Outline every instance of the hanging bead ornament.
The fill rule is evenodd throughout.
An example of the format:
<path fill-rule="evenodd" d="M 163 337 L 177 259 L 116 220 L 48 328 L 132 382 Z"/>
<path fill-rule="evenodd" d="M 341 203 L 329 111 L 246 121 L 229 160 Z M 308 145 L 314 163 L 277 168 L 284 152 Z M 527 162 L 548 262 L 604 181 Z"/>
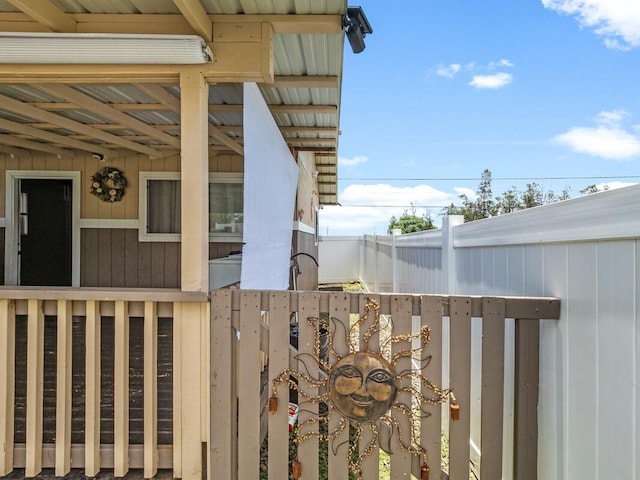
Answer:
<path fill-rule="evenodd" d="M 459 420 L 460 416 L 460 407 L 453 393 L 453 391 L 450 391 L 451 400 L 450 407 L 450 418 L 454 421 L 455 421 Z"/>
<path fill-rule="evenodd" d="M 277 410 L 278 405 L 278 401 L 276 388 L 275 385 L 272 389 L 272 395 L 269 399 L 268 407 L 268 411 L 271 413 L 275 413 Z"/>
<path fill-rule="evenodd" d="M 429 468 L 426 462 L 426 449 L 419 443 L 418 420 L 431 414 L 423 409 L 430 405 L 436 406 L 444 403 L 452 392 L 448 389 L 442 389 L 422 375 L 422 371 L 429 363 L 432 357 L 423 355 L 430 340 L 430 329 L 425 325 L 416 333 L 397 335 L 392 334 L 378 345 L 377 339 L 383 331 L 380 322 L 380 308 L 378 302 L 368 298 L 363 313 L 350 327 L 335 318 L 326 319 L 308 316 L 307 321 L 314 331 L 313 355 L 305 353 L 295 357 L 305 370 L 284 369 L 272 382 L 272 395 L 269 400 L 269 412 L 275 412 L 278 404 L 276 389 L 278 385 L 284 384 L 297 392 L 301 402 L 328 405 L 328 413 L 323 415 L 313 414 L 297 426 L 294 443 L 298 446 L 305 441 L 312 438 L 330 442 L 334 453 L 344 444 L 348 445 L 346 454 L 349 461 L 349 470 L 361 480 L 363 476 L 362 460 L 374 451 L 379 438 L 380 424 L 391 428 L 391 435 L 397 434 L 400 449 L 412 455 L 420 455 L 423 459 L 420 480 L 429 480 Z M 314 426 L 321 422 L 327 422 L 338 416 L 338 426 L 332 431 L 320 434 Z M 339 334 L 344 335 L 343 339 L 350 352 L 343 355 L 336 353 L 333 344 L 334 337 Z M 326 378 L 314 378 L 306 364 L 309 359 L 317 363 L 319 369 L 326 373 Z M 409 432 L 402 431 L 399 421 L 391 415 L 392 410 L 407 417 L 410 425 Z M 397 400 L 397 395 L 400 391 L 410 393 L 417 410 Z M 336 441 L 350 424 L 356 435 L 352 442 Z M 400 360 L 408 358 L 421 367 L 396 371 Z M 329 357 L 322 357 L 321 352 L 321 331 L 327 333 Z M 292 465 L 293 478 L 298 479 L 301 474 L 301 463 L 296 459 Z M 365 429 L 369 429 L 372 440 L 358 452 L 358 445 L 363 445 Z M 406 349 L 396 349 L 394 354 L 389 353 L 395 344 L 406 344 Z M 306 389 L 315 389 L 317 394 L 309 394 Z M 376 343 L 373 349 L 370 343 L 375 337 Z M 329 363 L 328 358 L 338 359 L 333 363 Z M 412 349 L 415 341 L 419 346 Z"/>
<path fill-rule="evenodd" d="M 296 460 L 295 460 L 292 465 L 292 478 L 296 480 L 300 478 L 302 474 L 302 467 L 300 461 Z"/>

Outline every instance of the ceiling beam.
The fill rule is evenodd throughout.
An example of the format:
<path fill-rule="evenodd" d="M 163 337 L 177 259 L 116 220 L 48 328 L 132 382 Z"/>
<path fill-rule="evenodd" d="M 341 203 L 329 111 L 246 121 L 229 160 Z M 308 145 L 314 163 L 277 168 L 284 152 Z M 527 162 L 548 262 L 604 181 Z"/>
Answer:
<path fill-rule="evenodd" d="M 337 105 L 268 105 L 268 107 L 272 113 L 283 114 L 333 114 L 337 113 Z M 241 112 L 243 108 L 243 104 L 209 104 L 209 113 L 228 113 Z"/>
<path fill-rule="evenodd" d="M 0 103 L 3 109 L 44 122 L 50 123 L 69 130 L 90 135 L 95 138 L 105 142 L 114 144 L 131 151 L 135 151 L 146 154 L 152 157 L 158 157 L 162 156 L 159 151 L 154 149 L 137 143 L 122 139 L 115 135 L 96 129 L 87 126 L 81 123 L 47 111 L 32 106 L 4 95 L 0 95 Z"/>
<path fill-rule="evenodd" d="M 191 26 L 195 32 L 203 38 L 207 42 L 212 42 L 212 23 L 205 10 L 202 6 L 199 0 L 173 0 L 174 3 Z"/>
<path fill-rule="evenodd" d="M 274 33 L 279 34 L 340 34 L 343 30 L 343 18 L 341 15 L 329 14 L 318 15 L 310 14 L 276 14 L 272 15 L 241 15 L 242 22 L 253 23 L 270 23 L 273 27 Z M 223 15 L 209 15 L 214 23 L 229 23 L 238 22 L 238 16 L 225 14 Z"/>
<path fill-rule="evenodd" d="M 319 15 L 276 14 L 272 15 L 222 14 L 206 15 L 207 22 L 201 12 L 197 13 L 198 6 L 190 7 L 199 2 L 187 0 L 174 0 L 182 14 L 124 14 L 74 13 L 68 14 L 59 9 L 48 0 L 9 0 L 15 7 L 21 10 L 22 14 L 11 12 L 0 12 L 0 23 L 12 23 L 18 21 L 23 25 L 26 31 L 34 31 L 35 24 L 46 26 L 52 30 L 51 26 L 66 29 L 60 31 L 87 33 L 138 33 L 161 34 L 200 34 L 199 29 L 204 31 L 208 28 L 210 36 L 213 24 L 237 23 L 270 23 L 275 34 L 342 34 L 343 22 L 341 15 Z M 185 12 L 178 4 L 185 4 Z"/>
<path fill-rule="evenodd" d="M 180 148 L 180 139 L 157 130 L 152 126 L 115 109 L 69 86 L 57 84 L 39 84 L 32 86 L 59 98 L 64 99 L 77 105 L 83 110 L 87 110 L 132 129 L 153 137 L 157 140 L 173 147 Z"/>
<path fill-rule="evenodd" d="M 73 33 L 77 32 L 77 22 L 72 16 L 66 13 L 53 4 L 48 0 L 7 0 L 14 6 L 39 23 L 43 25 L 48 29 L 54 32 Z"/>
<path fill-rule="evenodd" d="M 20 155 L 27 153 L 28 153 L 28 150 L 6 146 L 2 144 L 0 144 L 0 152 L 11 155 L 11 156 Z"/>
<path fill-rule="evenodd" d="M 94 153 L 99 153 L 105 156 L 114 156 L 114 152 L 98 145 L 87 143 L 82 141 L 78 141 L 68 137 L 32 127 L 32 126 L 0 118 L 0 128 L 5 130 L 35 138 L 50 141 L 48 142 L 63 144 L 70 147 Z"/>
<path fill-rule="evenodd" d="M 262 84 L 261 86 L 266 87 L 289 88 L 334 88 L 336 89 L 340 87 L 340 81 L 338 76 L 305 75 L 301 76 L 275 76 L 273 84 Z"/>
<path fill-rule="evenodd" d="M 169 109 L 181 115 L 180 99 L 171 94 L 162 86 L 153 84 L 136 84 L 136 87 L 141 89 L 146 94 L 157 100 Z M 210 136 L 237 153 L 244 155 L 244 149 L 242 145 L 224 133 L 222 129 L 209 123 L 208 128 L 209 137 Z"/>
<path fill-rule="evenodd" d="M 31 141 L 18 138 L 12 134 L 0 134 L 0 144 L 3 144 L 26 149 L 40 151 L 57 155 L 66 155 L 72 152 L 68 150 L 58 148 L 46 143 Z"/>

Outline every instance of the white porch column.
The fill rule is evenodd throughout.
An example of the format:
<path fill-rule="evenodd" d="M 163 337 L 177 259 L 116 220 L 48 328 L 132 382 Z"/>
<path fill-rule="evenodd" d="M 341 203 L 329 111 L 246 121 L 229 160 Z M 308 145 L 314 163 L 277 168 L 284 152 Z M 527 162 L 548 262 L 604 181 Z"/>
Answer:
<path fill-rule="evenodd" d="M 207 292 L 209 287 L 208 282 L 208 117 L 208 83 L 200 73 L 182 72 L 180 77 L 181 99 L 181 290 Z"/>

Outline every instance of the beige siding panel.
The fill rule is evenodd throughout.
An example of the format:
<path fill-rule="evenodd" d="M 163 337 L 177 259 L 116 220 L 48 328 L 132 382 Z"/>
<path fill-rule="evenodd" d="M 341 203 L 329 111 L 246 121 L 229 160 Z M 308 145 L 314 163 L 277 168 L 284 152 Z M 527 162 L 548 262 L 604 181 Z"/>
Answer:
<path fill-rule="evenodd" d="M 330 327 L 335 334 L 333 338 L 333 351 L 329 350 L 330 354 L 329 362 L 332 366 L 341 358 L 349 354 L 349 347 L 344 334 L 338 334 L 343 330 L 348 331 L 350 324 L 350 295 L 343 292 L 330 294 L 329 301 L 329 307 Z M 342 423 L 346 423 L 346 428 L 333 440 L 329 440 L 335 445 L 343 445 L 334 453 L 334 449 L 329 448 L 328 457 L 328 478 L 347 478 L 349 465 L 346 453 L 349 434 L 349 426 L 347 420 L 338 415 L 332 415 L 329 420 L 329 432 L 334 432 L 338 431 Z M 332 323 L 339 322 L 344 327 L 337 327 Z"/>
<path fill-rule="evenodd" d="M 144 305 L 144 478 L 151 478 L 156 476 L 158 465 L 157 447 L 158 443 L 157 434 L 157 373 L 158 351 L 157 345 L 158 327 L 157 306 L 155 302 L 146 301 Z"/>
<path fill-rule="evenodd" d="M 505 318 L 505 300 L 497 298 L 483 298 L 482 337 L 482 348 L 481 435 L 481 467 L 480 474 L 482 478 L 502 478 L 502 472 L 504 384 Z"/>
<path fill-rule="evenodd" d="M 240 335 L 238 373 L 239 382 L 238 389 L 238 429 L 243 435 L 243 441 L 239 443 L 238 450 L 239 461 L 238 470 L 238 479 L 247 480 L 259 478 L 260 434 L 259 430 L 261 406 L 260 401 L 260 351 L 261 311 L 260 292 L 246 291 L 241 293 L 240 318 Z"/>
<path fill-rule="evenodd" d="M 412 463 L 411 455 L 402 449 L 400 443 L 400 433 L 406 445 L 410 445 L 411 435 L 411 423 L 409 418 L 396 410 L 391 410 L 391 416 L 399 428 L 391 440 L 393 454 L 391 458 L 391 480 L 408 478 Z M 411 333 L 412 327 L 412 306 L 411 297 L 396 295 L 391 297 L 390 309 L 394 336 L 407 335 Z M 391 350 L 392 357 L 400 352 L 412 349 L 411 341 L 392 343 Z M 396 372 L 412 369 L 411 358 L 406 356 L 398 359 L 395 365 Z M 411 392 L 398 392 L 396 402 L 411 406 Z"/>
<path fill-rule="evenodd" d="M 28 303 L 28 326 L 27 349 L 27 394 L 26 417 L 26 456 L 25 475 L 32 478 L 42 470 L 42 442 L 43 420 L 43 377 L 44 355 L 44 316 L 41 300 L 30 299 Z"/>
<path fill-rule="evenodd" d="M 272 389 L 272 380 L 289 367 L 289 292 L 271 292 L 270 296 L 269 313 L 269 381 L 267 388 Z M 277 395 L 278 405 L 276 412 L 269 414 L 268 459 L 268 470 L 273 478 L 288 478 L 288 407 L 289 389 L 287 383 L 278 385 L 277 392 L 270 392 L 270 395 Z"/>
<path fill-rule="evenodd" d="M 467 297 L 450 297 L 450 384 L 455 392 L 455 396 L 460 407 L 460 419 L 456 421 L 450 421 L 450 478 L 469 478 L 469 467 L 470 409 L 471 321 L 471 299 Z"/>
<path fill-rule="evenodd" d="M 299 293 L 299 328 L 298 351 L 302 358 L 313 358 L 307 355 L 314 356 L 315 327 L 308 322 L 308 317 L 319 317 L 319 294 L 312 292 Z M 298 446 L 298 458 L 302 465 L 303 476 L 304 480 L 317 480 L 319 476 L 319 463 L 317 454 L 319 443 L 317 436 L 313 436 Z M 309 402 L 300 411 L 298 417 L 298 424 L 303 425 L 305 421 L 318 417 L 319 407 L 317 402 Z M 316 361 L 299 360 L 297 369 L 302 372 L 306 372 L 313 378 L 319 378 L 319 366 Z M 309 385 L 299 378 L 298 386 L 299 390 L 308 396 L 317 397 L 319 393 L 318 388 Z M 316 421 L 300 430 L 300 434 L 319 434 L 318 425 Z M 300 403 L 303 398 L 299 398 Z"/>
<path fill-rule="evenodd" d="M 99 301 L 86 301 L 86 324 L 85 393 L 85 475 L 89 477 L 95 477 L 100 469 L 100 397 L 101 363 L 100 359 L 101 343 L 101 322 Z"/>
<path fill-rule="evenodd" d="M 61 477 L 69 473 L 71 466 L 71 430 L 72 380 L 72 301 L 60 300 L 57 303 L 57 355 L 56 418 L 55 461 L 55 475 Z"/>
<path fill-rule="evenodd" d="M 129 446 L 129 324 L 128 303 L 123 301 L 115 301 L 115 328 L 114 387 L 114 476 L 123 477 L 129 470 L 128 450 Z"/>
<path fill-rule="evenodd" d="M 0 420 L 0 475 L 8 475 L 13 469 L 14 421 L 15 373 L 15 304 L 13 300 L 0 299 L 0 411 L 6 412 Z"/>
<path fill-rule="evenodd" d="M 442 317 L 444 297 L 425 296 L 421 298 L 421 327 L 429 326 L 431 339 L 426 351 L 422 351 L 422 360 L 431 357 L 429 362 L 422 368 L 422 375 L 432 383 L 439 386 L 443 385 L 442 378 L 442 353 L 443 349 L 442 340 Z M 436 478 L 439 474 L 441 462 L 441 434 L 442 408 L 438 406 L 429 406 L 428 410 L 431 415 L 421 419 L 420 433 L 421 445 L 427 452 L 427 462 Z M 433 396 L 432 392 L 423 385 L 422 394 L 426 396 Z"/>

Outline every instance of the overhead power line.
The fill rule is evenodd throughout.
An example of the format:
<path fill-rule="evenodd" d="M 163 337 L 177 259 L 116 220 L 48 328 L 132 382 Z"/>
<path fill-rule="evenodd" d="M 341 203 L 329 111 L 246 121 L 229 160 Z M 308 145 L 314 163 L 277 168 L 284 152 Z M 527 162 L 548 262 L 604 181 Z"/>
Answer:
<path fill-rule="evenodd" d="M 601 180 L 624 179 L 640 179 L 640 175 L 621 175 L 619 176 L 559 176 L 537 177 L 491 177 L 491 180 L 510 181 L 537 180 Z M 423 177 L 425 178 L 417 177 L 343 177 L 339 180 L 360 181 L 472 181 L 481 180 L 481 177 Z"/>

